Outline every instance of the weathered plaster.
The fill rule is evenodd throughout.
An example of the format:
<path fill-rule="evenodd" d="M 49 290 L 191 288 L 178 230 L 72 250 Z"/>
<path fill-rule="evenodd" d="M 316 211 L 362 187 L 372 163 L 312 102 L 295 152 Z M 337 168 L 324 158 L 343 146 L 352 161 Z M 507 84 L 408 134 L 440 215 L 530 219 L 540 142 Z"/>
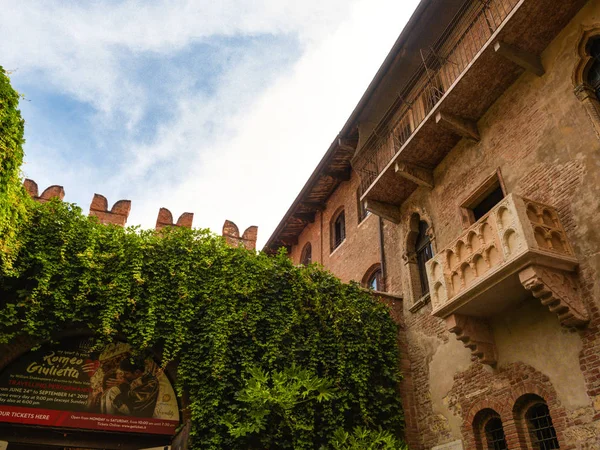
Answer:
<path fill-rule="evenodd" d="M 461 342 L 454 338 L 450 338 L 445 344 L 437 346 L 429 364 L 429 370 L 430 380 L 434 380 L 430 385 L 430 389 L 433 407 L 434 412 L 441 414 L 448 420 L 448 425 L 453 437 L 457 438 L 461 437 L 460 430 L 462 418 L 452 413 L 445 404 L 444 399 L 453 386 L 455 372 L 461 372 L 467 369 L 471 364 L 471 356 L 469 350 L 465 348 Z"/>
<path fill-rule="evenodd" d="M 510 311 L 496 317 L 492 321 L 498 353 L 498 367 L 507 364 L 520 361 L 532 366 L 549 377 L 563 405 L 570 409 L 580 408 L 591 404 L 586 392 L 585 381 L 582 373 L 579 369 L 579 354 L 583 347 L 581 339 L 577 332 L 561 327 L 555 315 L 550 312 L 535 299 L 531 298 Z"/>

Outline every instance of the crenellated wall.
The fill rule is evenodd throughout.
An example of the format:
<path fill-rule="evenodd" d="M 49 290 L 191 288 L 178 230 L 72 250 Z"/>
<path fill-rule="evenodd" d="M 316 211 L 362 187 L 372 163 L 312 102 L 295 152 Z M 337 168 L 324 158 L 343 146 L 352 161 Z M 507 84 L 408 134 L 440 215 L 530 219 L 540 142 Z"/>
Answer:
<path fill-rule="evenodd" d="M 131 200 L 119 200 L 109 209 L 108 200 L 103 195 L 95 193 L 90 206 L 89 215 L 97 218 L 101 224 L 125 226 L 131 209 Z M 240 238 L 237 226 L 233 222 L 226 220 L 223 227 L 223 236 L 228 245 L 236 247 L 240 245 L 251 250 L 255 250 L 258 230 L 256 226 L 249 227 Z M 184 212 L 174 223 L 173 215 L 167 208 L 161 207 L 158 213 L 155 228 L 158 232 L 166 227 L 179 227 L 192 228 L 194 213 Z M 53 185 L 46 188 L 40 196 L 37 183 L 30 179 L 24 179 L 24 188 L 34 200 L 43 203 L 53 198 L 57 198 L 62 201 L 65 195 L 64 186 Z"/>

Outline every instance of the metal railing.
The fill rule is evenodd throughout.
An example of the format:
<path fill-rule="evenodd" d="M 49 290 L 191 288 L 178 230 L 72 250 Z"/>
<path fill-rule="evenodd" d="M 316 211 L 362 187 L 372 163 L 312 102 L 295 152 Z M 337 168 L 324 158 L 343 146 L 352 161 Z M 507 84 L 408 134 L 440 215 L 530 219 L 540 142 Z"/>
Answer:
<path fill-rule="evenodd" d="M 360 174 L 362 193 L 366 191 L 440 100 L 465 70 L 518 3 L 520 0 L 471 0 L 466 2 L 433 47 L 421 51 L 422 63 L 416 71 L 399 96 L 402 103 L 397 120 L 390 126 L 384 123 L 374 134 L 354 164 L 355 170 Z"/>

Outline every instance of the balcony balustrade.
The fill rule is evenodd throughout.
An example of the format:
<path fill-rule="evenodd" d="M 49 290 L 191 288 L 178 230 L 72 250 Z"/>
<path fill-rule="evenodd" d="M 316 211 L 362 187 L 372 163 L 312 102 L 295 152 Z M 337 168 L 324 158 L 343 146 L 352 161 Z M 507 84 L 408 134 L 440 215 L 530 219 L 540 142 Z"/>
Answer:
<path fill-rule="evenodd" d="M 578 263 L 555 208 L 511 194 L 505 198 L 483 217 L 467 229 L 450 245 L 436 254 L 426 265 L 431 290 L 432 314 L 445 319 L 450 330 L 471 349 L 476 356 L 489 363 L 494 362 L 493 337 L 486 320 L 519 302 L 532 298 L 532 294 L 557 315 L 561 323 L 566 326 L 581 326 L 588 322 L 588 313 L 579 296 L 575 273 Z"/>

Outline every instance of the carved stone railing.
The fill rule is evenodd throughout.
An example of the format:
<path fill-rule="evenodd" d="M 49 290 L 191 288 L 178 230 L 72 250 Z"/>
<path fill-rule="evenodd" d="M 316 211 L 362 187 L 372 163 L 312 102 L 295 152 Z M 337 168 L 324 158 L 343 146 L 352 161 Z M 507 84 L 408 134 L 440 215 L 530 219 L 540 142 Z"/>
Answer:
<path fill-rule="evenodd" d="M 485 322 L 488 318 L 533 295 L 558 316 L 561 323 L 566 326 L 581 326 L 588 322 L 588 312 L 579 296 L 576 278 L 573 273 L 577 269 L 578 263 L 555 208 L 511 194 L 505 198 L 489 212 L 460 235 L 453 243 L 433 257 L 426 265 L 431 292 L 432 314 L 445 319 L 450 330 L 484 362 L 491 364 L 495 361 L 493 339 L 490 344 L 491 333 Z"/>

